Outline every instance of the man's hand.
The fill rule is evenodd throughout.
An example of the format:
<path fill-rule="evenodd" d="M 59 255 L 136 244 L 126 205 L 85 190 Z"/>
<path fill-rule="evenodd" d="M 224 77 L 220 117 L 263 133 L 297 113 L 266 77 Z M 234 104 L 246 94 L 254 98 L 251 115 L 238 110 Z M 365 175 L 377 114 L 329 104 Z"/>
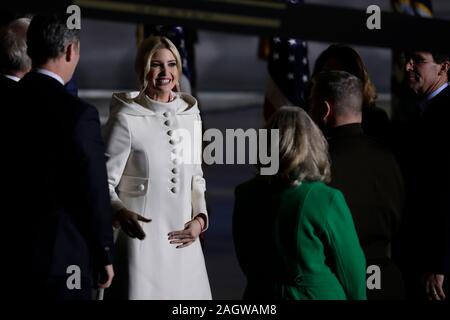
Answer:
<path fill-rule="evenodd" d="M 98 282 L 98 287 L 101 288 L 106 288 L 110 287 L 112 280 L 114 276 L 114 272 L 112 264 L 108 265 L 107 265 L 101 270 Z"/>
<path fill-rule="evenodd" d="M 120 225 L 121 229 L 129 236 L 132 238 L 137 238 L 142 241 L 145 237 L 145 233 L 139 223 L 141 221 L 146 223 L 151 222 L 151 219 L 148 219 L 134 212 L 124 208 L 117 212 L 114 216 L 113 221 L 114 227 Z"/>
<path fill-rule="evenodd" d="M 425 290 L 429 300 L 445 300 L 446 298 L 443 288 L 444 279 L 444 275 L 440 274 L 426 274 L 424 278 L 424 280 Z"/>
<path fill-rule="evenodd" d="M 201 233 L 204 227 L 205 223 L 204 219 L 200 214 L 193 219 L 185 224 L 184 230 L 170 232 L 168 235 L 168 239 L 170 242 L 170 244 L 180 244 L 175 248 L 183 248 L 188 246 L 192 244 L 198 237 Z"/>

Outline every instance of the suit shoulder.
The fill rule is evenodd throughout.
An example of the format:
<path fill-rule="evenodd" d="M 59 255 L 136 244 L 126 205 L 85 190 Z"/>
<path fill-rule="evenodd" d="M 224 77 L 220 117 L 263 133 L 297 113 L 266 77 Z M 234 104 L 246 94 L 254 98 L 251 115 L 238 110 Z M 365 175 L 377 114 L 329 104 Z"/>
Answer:
<path fill-rule="evenodd" d="M 364 135 L 359 136 L 351 139 L 343 140 L 339 140 L 333 143 L 333 141 L 330 141 L 330 154 L 333 160 L 336 160 L 335 157 L 345 157 L 345 159 L 349 158 L 355 160 L 359 158 L 366 159 L 368 163 L 372 162 L 383 161 L 382 159 L 387 158 L 394 158 L 394 155 L 390 147 L 384 142 L 380 140 L 375 137 Z"/>
<path fill-rule="evenodd" d="M 431 101 L 430 107 L 434 106 L 439 109 L 439 113 L 440 112 L 448 114 L 450 113 L 450 85 L 449 85 L 434 98 Z M 448 119 L 440 117 L 438 117 L 444 121 L 448 121 Z"/>
<path fill-rule="evenodd" d="M 64 96 L 65 102 L 66 100 L 66 105 L 77 113 L 84 116 L 97 116 L 98 118 L 98 111 L 96 107 L 81 99 L 68 93 L 67 92 Z"/>
<path fill-rule="evenodd" d="M 391 148 L 384 142 L 376 138 L 377 137 L 366 136 L 366 142 L 368 146 L 372 151 L 385 156 L 393 156 L 393 152 Z"/>

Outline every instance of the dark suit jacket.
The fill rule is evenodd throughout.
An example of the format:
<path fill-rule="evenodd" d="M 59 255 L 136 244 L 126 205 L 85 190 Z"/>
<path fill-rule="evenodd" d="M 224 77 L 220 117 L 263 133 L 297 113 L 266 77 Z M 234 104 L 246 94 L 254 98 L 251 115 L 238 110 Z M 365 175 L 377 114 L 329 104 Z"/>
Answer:
<path fill-rule="evenodd" d="M 403 237 L 402 252 L 405 258 L 405 267 L 407 271 L 415 270 L 421 273 L 428 272 L 450 275 L 450 155 L 449 140 L 450 135 L 448 127 L 450 116 L 450 87 L 447 87 L 429 102 L 424 112 L 408 127 L 402 127 L 403 136 L 397 142 L 402 168 L 404 172 L 407 189 L 407 198 L 405 214 L 405 222 L 403 228 Z"/>
<path fill-rule="evenodd" d="M 368 258 L 386 256 L 383 252 L 369 252 L 371 247 L 378 245 L 386 245 L 391 242 L 393 236 L 399 228 L 403 206 L 403 183 L 401 173 L 394 156 L 387 147 L 364 134 L 360 124 L 350 124 L 334 128 L 328 137 L 332 178 L 330 185 L 342 191 L 347 201 L 353 216 L 361 244 Z"/>
<path fill-rule="evenodd" d="M 15 201 L 19 201 L 16 214 L 22 219 L 23 234 L 19 245 L 25 253 L 21 261 L 25 261 L 30 277 L 27 281 L 33 285 L 29 292 L 45 298 L 89 298 L 93 278 L 103 266 L 111 263 L 112 233 L 111 212 L 104 153 L 104 148 L 100 133 L 100 124 L 97 110 L 92 106 L 67 93 L 63 85 L 51 77 L 31 71 L 19 83 L 19 104 L 15 106 L 18 115 L 24 120 L 20 128 L 24 138 L 17 141 L 17 171 L 22 189 L 18 186 L 14 195 Z M 81 289 L 68 290 L 66 283 L 69 276 L 68 267 L 72 265 L 78 266 L 81 271 Z"/>
<path fill-rule="evenodd" d="M 4 97 L 7 93 L 11 93 L 11 89 L 12 90 L 16 88 L 18 83 L 17 82 L 6 77 L 2 75 L 0 75 L 0 92 L 2 97 Z"/>
<path fill-rule="evenodd" d="M 379 266 L 381 271 L 381 289 L 368 290 L 368 299 L 398 299 L 403 298 L 403 286 L 400 272 L 391 259 L 391 242 L 398 234 L 403 210 L 404 190 L 402 175 L 393 153 L 382 144 L 364 134 L 361 125 L 356 123 L 336 127 L 330 133 L 328 142 L 331 160 L 331 168 L 332 180 L 330 185 L 342 191 L 352 214 L 361 245 L 365 253 L 368 265 L 374 264 Z"/>

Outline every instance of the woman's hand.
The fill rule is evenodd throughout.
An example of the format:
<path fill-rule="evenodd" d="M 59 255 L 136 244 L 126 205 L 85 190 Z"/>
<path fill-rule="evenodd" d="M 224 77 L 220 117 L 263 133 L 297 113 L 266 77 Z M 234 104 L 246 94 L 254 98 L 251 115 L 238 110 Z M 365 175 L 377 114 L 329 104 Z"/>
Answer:
<path fill-rule="evenodd" d="M 445 300 L 446 296 L 443 289 L 444 278 L 445 276 L 441 274 L 429 274 L 431 273 L 424 275 L 424 282 L 425 288 L 428 298 L 428 300 Z"/>
<path fill-rule="evenodd" d="M 142 241 L 146 235 L 139 223 L 139 221 L 146 222 L 146 223 L 151 222 L 151 219 L 148 219 L 136 213 L 125 208 L 123 208 L 116 212 L 113 218 L 113 225 L 116 227 L 120 226 L 123 231 L 132 238 L 137 238 Z"/>
<path fill-rule="evenodd" d="M 201 215 L 197 215 L 195 218 L 185 224 L 184 230 L 170 232 L 168 235 L 168 239 L 170 242 L 170 244 L 180 244 L 175 248 L 183 248 L 188 246 L 192 244 L 196 240 L 203 230 L 205 225 L 205 220 Z"/>

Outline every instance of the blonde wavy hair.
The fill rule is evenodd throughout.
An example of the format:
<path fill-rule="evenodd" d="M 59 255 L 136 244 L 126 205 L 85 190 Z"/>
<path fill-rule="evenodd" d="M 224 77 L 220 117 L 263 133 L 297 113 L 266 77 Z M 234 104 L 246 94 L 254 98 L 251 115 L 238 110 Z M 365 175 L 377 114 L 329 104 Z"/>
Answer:
<path fill-rule="evenodd" d="M 308 115 L 301 107 L 281 107 L 274 113 L 266 125 L 266 129 L 279 129 L 279 170 L 274 178 L 284 184 L 292 185 L 302 181 L 318 181 L 329 182 L 331 177 L 330 170 L 330 163 L 328 151 L 328 144 L 321 131 Z"/>
<path fill-rule="evenodd" d="M 138 76 L 139 83 L 141 91 L 145 90 L 148 83 L 147 76 L 150 70 L 152 58 L 156 51 L 160 49 L 168 49 L 174 56 L 176 61 L 176 65 L 178 70 L 178 80 L 181 76 L 182 72 L 182 64 L 180 55 L 178 50 L 174 44 L 166 37 L 154 36 L 150 36 L 143 41 L 140 46 L 137 53 L 135 64 L 135 70 Z M 179 92 L 179 84 L 177 84 L 177 89 Z"/>

